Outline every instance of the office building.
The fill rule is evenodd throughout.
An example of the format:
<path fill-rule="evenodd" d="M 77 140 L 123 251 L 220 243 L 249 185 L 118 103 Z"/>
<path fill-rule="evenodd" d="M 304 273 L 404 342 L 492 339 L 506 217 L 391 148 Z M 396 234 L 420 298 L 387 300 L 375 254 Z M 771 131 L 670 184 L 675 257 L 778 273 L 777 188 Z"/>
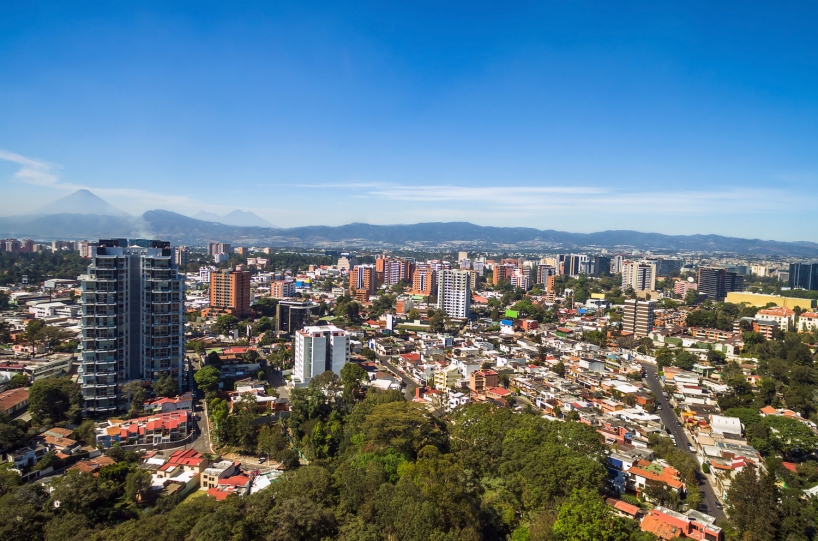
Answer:
<path fill-rule="evenodd" d="M 657 276 L 663 277 L 667 277 L 675 273 L 679 273 L 684 264 L 684 260 L 678 259 L 657 259 L 650 262 L 655 263 Z"/>
<path fill-rule="evenodd" d="M 640 338 L 646 336 L 652 331 L 654 322 L 654 301 L 639 301 L 635 299 L 625 299 L 624 313 L 622 321 L 622 331 L 633 333 L 635 337 Z"/>
<path fill-rule="evenodd" d="M 174 249 L 174 259 L 175 263 L 178 268 L 183 269 L 189 265 L 190 261 L 190 253 L 189 249 L 185 246 L 180 246 Z"/>
<path fill-rule="evenodd" d="M 586 255 L 571 254 L 566 260 L 566 273 L 573 277 L 577 277 L 581 274 L 588 274 L 589 257 Z"/>
<path fill-rule="evenodd" d="M 723 301 L 726 297 L 727 293 L 734 292 L 739 292 L 743 290 L 744 277 L 734 272 L 730 272 L 723 268 L 709 267 L 701 267 L 698 272 L 698 290 L 700 294 L 705 295 L 712 301 Z"/>
<path fill-rule="evenodd" d="M 377 274 L 375 265 L 359 265 L 351 269 L 349 276 L 350 277 L 349 288 L 351 297 L 363 302 L 368 301 L 370 296 L 375 294 L 377 286 Z"/>
<path fill-rule="evenodd" d="M 327 371 L 340 375 L 342 368 L 349 360 L 349 341 L 347 332 L 331 325 L 326 326 L 309 326 L 295 332 L 294 337 L 294 361 L 293 380 L 300 384 L 306 384 L 313 378 Z"/>
<path fill-rule="evenodd" d="M 455 270 L 442 270 L 438 276 L 438 307 L 446 312 L 449 317 L 460 318 L 467 318 L 470 313 L 471 291 L 471 275 L 469 271 Z"/>
<path fill-rule="evenodd" d="M 91 414 L 108 413 L 127 408 L 127 398 L 121 387 L 131 380 L 155 381 L 168 373 L 181 382 L 184 356 L 184 281 L 177 271 L 169 241 L 148 241 L 148 247 L 131 246 L 126 239 L 106 239 L 93 248 L 87 274 L 81 276 L 82 349 L 79 375 L 84 411 Z"/>
<path fill-rule="evenodd" d="M 610 271 L 613 275 L 622 272 L 622 268 L 624 263 L 624 257 L 621 255 L 615 255 L 611 260 Z"/>
<path fill-rule="evenodd" d="M 790 288 L 796 289 L 813 290 L 818 290 L 818 263 L 794 263 L 789 266 L 788 284 Z"/>
<path fill-rule="evenodd" d="M 622 267 L 622 291 L 626 290 L 630 287 L 635 291 L 651 291 L 655 290 L 656 274 L 656 266 L 651 262 L 625 262 Z"/>
<path fill-rule="evenodd" d="M 226 314 L 242 317 L 252 314 L 251 305 L 251 273 L 247 271 L 235 270 L 223 270 L 216 272 L 212 272 L 210 276 L 210 306 L 202 313 L 207 316 Z"/>
<path fill-rule="evenodd" d="M 476 260 L 472 262 L 472 270 L 476 271 L 477 272 L 479 276 L 483 276 L 484 271 L 485 267 L 485 262 L 483 261 Z"/>
<path fill-rule="evenodd" d="M 342 271 L 351 269 L 357 265 L 357 258 L 347 253 L 342 253 L 338 260 L 337 264 L 337 268 Z"/>
<path fill-rule="evenodd" d="M 593 259 L 593 263 L 591 273 L 594 276 L 600 276 L 610 274 L 611 270 L 611 258 L 607 256 L 595 256 Z"/>
<path fill-rule="evenodd" d="M 311 323 L 311 317 L 318 309 L 317 305 L 313 305 L 310 301 L 280 301 L 276 307 L 276 331 L 290 335 Z"/>

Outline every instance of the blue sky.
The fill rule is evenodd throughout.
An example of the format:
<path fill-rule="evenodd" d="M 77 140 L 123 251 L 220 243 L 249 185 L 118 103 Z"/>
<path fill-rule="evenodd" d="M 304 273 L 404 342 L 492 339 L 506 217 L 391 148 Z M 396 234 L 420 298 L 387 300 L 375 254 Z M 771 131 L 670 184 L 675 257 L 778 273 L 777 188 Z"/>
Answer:
<path fill-rule="evenodd" d="M 159 207 L 190 215 L 202 210 L 224 214 L 236 207 L 251 210 L 279 226 L 357 222 L 388 223 L 465 220 L 484 225 L 526 226 L 574 231 L 629 229 L 677 234 L 710 233 L 770 239 L 818 241 L 818 114 L 818 3 L 691 2 L 660 6 L 623 2 L 285 2 L 0 3 L 0 191 L 0 214 L 21 214 L 84 186 L 131 214 Z"/>

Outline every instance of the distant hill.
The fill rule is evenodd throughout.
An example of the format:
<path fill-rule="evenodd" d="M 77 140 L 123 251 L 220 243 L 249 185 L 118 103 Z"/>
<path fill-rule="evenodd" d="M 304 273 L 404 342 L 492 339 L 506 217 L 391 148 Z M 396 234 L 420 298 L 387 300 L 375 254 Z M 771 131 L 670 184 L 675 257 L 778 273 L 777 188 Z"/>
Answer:
<path fill-rule="evenodd" d="M 158 238 L 181 244 L 203 245 L 210 241 L 230 242 L 237 245 L 295 246 L 329 245 L 355 247 L 385 248 L 411 246 L 417 248 L 462 248 L 502 250 L 578 250 L 589 247 L 679 251 L 728 252 L 750 255 L 773 255 L 793 257 L 818 258 L 818 244 L 810 242 L 782 242 L 708 235 L 677 236 L 620 230 L 584 234 L 516 227 L 485 227 L 465 222 L 409 224 L 405 225 L 377 225 L 354 223 L 341 226 L 313 226 L 284 229 L 265 227 L 230 225 L 209 220 L 201 220 L 165 210 L 154 210 L 144 213 L 141 217 L 82 214 L 67 214 L 16 216 L 0 218 L 0 237 L 32 238 L 45 240 L 62 239 L 90 239 L 110 237 L 145 238 Z"/>
<path fill-rule="evenodd" d="M 67 214 L 97 215 L 104 216 L 131 216 L 127 213 L 122 211 L 111 205 L 88 190 L 84 189 L 80 189 L 71 194 L 46 205 L 34 212 L 34 214 L 44 215 Z"/>
<path fill-rule="evenodd" d="M 206 221 L 216 222 L 227 225 L 231 225 L 243 227 L 260 227 L 275 228 L 277 227 L 260 217 L 254 213 L 237 209 L 224 216 L 220 216 L 214 213 L 201 211 L 192 217 L 194 218 Z"/>

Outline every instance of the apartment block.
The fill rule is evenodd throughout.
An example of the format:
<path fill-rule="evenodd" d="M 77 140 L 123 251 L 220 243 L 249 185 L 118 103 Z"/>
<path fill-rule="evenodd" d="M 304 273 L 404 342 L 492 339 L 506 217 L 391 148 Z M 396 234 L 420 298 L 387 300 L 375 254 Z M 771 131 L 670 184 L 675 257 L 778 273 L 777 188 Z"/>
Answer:
<path fill-rule="evenodd" d="M 650 262 L 625 262 L 622 267 L 622 287 L 623 291 L 629 287 L 636 291 L 651 291 L 655 290 L 656 276 L 656 267 L 654 263 Z"/>
<path fill-rule="evenodd" d="M 470 314 L 471 290 L 471 275 L 469 271 L 461 270 L 444 270 L 439 273 L 438 282 L 438 307 L 446 312 L 450 317 L 461 318 L 467 318 Z"/>
<path fill-rule="evenodd" d="M 414 294 L 426 296 L 433 295 L 437 288 L 437 273 L 430 265 L 424 264 L 418 264 L 413 274 L 412 284 L 413 282 L 412 293 Z"/>
<path fill-rule="evenodd" d="M 654 309 L 655 305 L 654 301 L 639 301 L 635 299 L 625 299 L 624 312 L 622 322 L 622 331 L 631 332 L 637 337 L 642 337 L 646 336 L 653 330 L 654 320 Z"/>
<path fill-rule="evenodd" d="M 313 378 L 327 371 L 340 375 L 341 369 L 349 360 L 349 338 L 347 332 L 332 325 L 326 326 L 308 326 L 294 333 L 294 365 L 293 378 L 297 383 L 306 384 Z"/>
<path fill-rule="evenodd" d="M 247 271 L 232 270 L 224 270 L 210 274 L 210 306 L 204 311 L 205 315 L 230 314 L 239 317 L 252 314 L 251 305 L 251 273 Z"/>
<path fill-rule="evenodd" d="M 270 283 L 270 296 L 274 298 L 287 298 L 295 296 L 296 290 L 296 285 L 294 280 L 278 280 Z"/>
<path fill-rule="evenodd" d="M 184 281 L 177 271 L 169 241 L 142 241 L 147 247 L 133 246 L 125 239 L 105 239 L 93 248 L 87 274 L 80 276 L 82 317 L 82 349 L 79 376 L 85 411 L 89 413 L 105 413 L 127 408 L 127 399 L 120 387 L 131 380 L 154 381 L 167 373 L 182 381 L 184 350 Z"/>
<path fill-rule="evenodd" d="M 368 301 L 370 296 L 375 294 L 377 287 L 377 273 L 375 265 L 359 265 L 351 269 L 349 276 L 349 288 L 351 297 L 363 302 Z"/>

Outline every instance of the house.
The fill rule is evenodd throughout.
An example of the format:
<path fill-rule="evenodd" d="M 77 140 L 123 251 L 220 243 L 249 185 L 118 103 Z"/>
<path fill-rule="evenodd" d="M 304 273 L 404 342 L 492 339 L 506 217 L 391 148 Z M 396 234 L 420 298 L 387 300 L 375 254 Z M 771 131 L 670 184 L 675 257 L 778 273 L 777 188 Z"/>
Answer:
<path fill-rule="evenodd" d="M 241 496 L 249 493 L 252 480 L 252 478 L 240 474 L 220 479 L 215 487 L 212 487 L 207 490 L 207 495 L 213 497 L 219 501 L 223 500 L 232 494 L 236 494 Z"/>
<path fill-rule="evenodd" d="M 641 527 L 643 531 L 650 531 L 655 534 L 661 539 L 666 540 L 675 537 L 684 537 L 698 540 L 715 541 L 724 541 L 724 535 L 721 528 L 715 525 L 715 518 L 695 510 L 689 510 L 685 514 L 673 511 L 662 506 L 658 506 L 651 510 L 642 522 Z"/>
<path fill-rule="evenodd" d="M 97 426 L 96 431 L 96 444 L 103 447 L 109 447 L 115 444 L 126 445 L 147 445 L 184 440 L 189 434 L 192 427 L 192 414 L 184 409 L 176 412 L 163 413 L 126 420 L 110 420 Z"/>
<path fill-rule="evenodd" d="M 212 464 L 201 473 L 201 480 L 200 484 L 202 489 L 208 489 L 217 487 L 220 480 L 230 477 L 238 472 L 238 464 L 228 460 L 223 460 L 216 463 Z"/>
<path fill-rule="evenodd" d="M 670 489 L 675 491 L 681 496 L 685 490 L 685 484 L 681 480 L 679 472 L 670 466 L 664 466 L 657 462 L 649 462 L 641 459 L 636 466 L 631 467 L 628 473 L 630 483 L 635 490 L 640 491 L 645 488 L 648 484 L 658 484 L 663 485 Z"/>
<path fill-rule="evenodd" d="M 43 432 L 34 438 L 35 441 L 52 451 L 66 455 L 71 455 L 80 450 L 82 446 L 80 443 L 70 437 L 73 433 L 71 430 L 58 427 L 54 427 Z"/>
<path fill-rule="evenodd" d="M 192 393 L 187 393 L 173 398 L 166 397 L 162 397 L 145 401 L 144 406 L 145 411 L 156 413 L 166 413 L 181 410 L 193 411 L 193 398 Z"/>
<path fill-rule="evenodd" d="M 101 455 L 96 457 L 82 460 L 69 467 L 68 470 L 77 470 L 84 473 L 97 474 L 103 467 L 117 463 L 113 459 L 105 455 Z"/>
<path fill-rule="evenodd" d="M 511 391 L 501 387 L 487 387 L 485 390 L 485 395 L 487 399 L 502 400 L 506 400 L 512 396 Z"/>
<path fill-rule="evenodd" d="M 23 411 L 28 407 L 29 401 L 29 391 L 25 388 L 16 388 L 0 393 L 0 415 L 13 416 Z"/>
<path fill-rule="evenodd" d="M 485 392 L 488 387 L 498 387 L 498 374 L 495 370 L 488 370 L 482 370 L 476 371 L 471 374 L 469 387 L 473 393 L 481 394 Z"/>

